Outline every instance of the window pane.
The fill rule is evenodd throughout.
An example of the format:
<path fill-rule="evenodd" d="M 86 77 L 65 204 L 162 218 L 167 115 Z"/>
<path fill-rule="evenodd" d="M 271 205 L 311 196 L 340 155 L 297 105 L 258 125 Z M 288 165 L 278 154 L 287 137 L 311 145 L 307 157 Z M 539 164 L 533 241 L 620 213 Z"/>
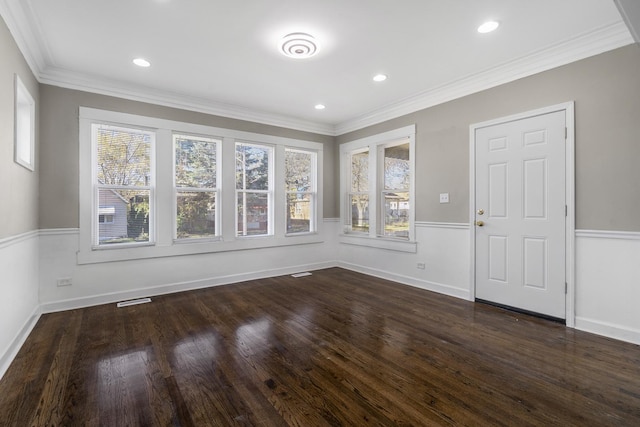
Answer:
<path fill-rule="evenodd" d="M 16 73 L 15 80 L 15 155 L 15 161 L 29 169 L 34 171 L 35 113 L 35 101 Z"/>
<path fill-rule="evenodd" d="M 215 236 L 215 219 L 216 197 L 214 192 L 179 192 L 177 195 L 177 215 L 176 219 L 177 227 L 177 239 L 192 238 L 203 238 Z"/>
<path fill-rule="evenodd" d="M 367 150 L 366 152 L 354 154 L 351 157 L 351 192 L 364 192 L 368 191 L 368 176 L 369 154 Z"/>
<path fill-rule="evenodd" d="M 236 144 L 236 189 L 265 190 L 269 190 L 269 156 L 271 149 L 267 147 L 258 146 L 246 144 Z"/>
<path fill-rule="evenodd" d="M 409 143 L 391 147 L 386 147 L 384 151 L 384 185 L 386 190 L 408 190 L 410 181 Z"/>
<path fill-rule="evenodd" d="M 151 162 L 150 158 L 151 142 L 151 133 L 106 126 L 100 126 L 97 130 L 97 179 L 99 184 L 130 186 L 150 186 Z"/>
<path fill-rule="evenodd" d="M 301 192 L 312 191 L 312 153 L 308 153 L 290 150 L 285 150 L 285 177 L 286 191 L 297 191 Z"/>
<path fill-rule="evenodd" d="M 216 188 L 216 141 L 212 140 L 201 139 L 184 136 L 174 136 L 175 146 L 176 186 L 181 187 L 204 188 Z"/>
<path fill-rule="evenodd" d="M 352 218 L 351 223 L 351 230 L 359 232 L 369 232 L 369 195 L 350 195 L 351 214 Z"/>
<path fill-rule="evenodd" d="M 261 235 L 265 235 L 269 233 L 268 220 L 268 205 L 269 198 L 268 194 L 264 193 L 238 192 L 238 198 L 237 202 L 238 226 L 237 234 L 241 236 Z"/>
<path fill-rule="evenodd" d="M 409 192 L 399 192 L 397 193 L 384 193 L 384 200 L 385 216 L 384 223 L 384 236 L 407 238 L 409 237 L 409 208 L 410 210 L 409 196 Z"/>
<path fill-rule="evenodd" d="M 120 190 L 103 188 L 99 190 L 99 206 L 97 214 L 98 218 L 98 245 L 104 245 L 119 243 L 149 242 L 149 190 Z"/>
<path fill-rule="evenodd" d="M 296 193 L 298 194 L 287 194 L 287 233 L 311 232 L 311 227 L 312 197 L 310 194 Z"/>

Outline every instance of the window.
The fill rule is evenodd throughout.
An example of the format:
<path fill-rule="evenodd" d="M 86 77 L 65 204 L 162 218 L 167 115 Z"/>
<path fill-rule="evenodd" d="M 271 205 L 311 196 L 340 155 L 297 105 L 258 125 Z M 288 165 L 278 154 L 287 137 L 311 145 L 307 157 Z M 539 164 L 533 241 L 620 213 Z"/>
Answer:
<path fill-rule="evenodd" d="M 316 171 L 316 153 L 302 150 L 287 148 L 285 151 L 285 181 L 286 203 L 286 233 L 290 234 L 315 232 L 316 224 L 316 212 L 315 208 L 316 202 L 316 185 L 315 181 Z"/>
<path fill-rule="evenodd" d="M 135 244 L 152 242 L 153 195 L 152 156 L 154 133 L 139 129 L 120 127 L 102 124 L 93 124 L 93 144 L 95 155 L 94 167 L 95 206 L 94 245 L 105 246 L 117 244 Z"/>
<path fill-rule="evenodd" d="M 219 220 L 219 168 L 217 162 L 221 141 L 209 138 L 181 135 L 174 135 L 175 165 L 176 213 L 176 233 L 175 238 L 179 240 L 209 238 L 214 238 L 220 235 Z"/>
<path fill-rule="evenodd" d="M 341 191 L 343 195 L 342 217 L 345 234 L 341 240 L 347 243 L 408 251 L 415 251 L 413 193 L 415 126 L 410 126 L 341 145 Z M 401 242 L 411 243 L 408 247 Z"/>
<path fill-rule="evenodd" d="M 398 145 L 384 146 L 380 148 L 384 165 L 381 165 L 383 177 L 383 187 L 381 190 L 382 212 L 384 219 L 381 223 L 381 234 L 388 237 L 409 238 L 409 223 L 410 201 L 409 193 L 411 172 L 410 153 L 409 143 L 402 143 Z"/>
<path fill-rule="evenodd" d="M 114 224 L 115 206 L 100 206 L 98 210 L 99 215 L 99 219 L 98 220 L 99 224 Z"/>
<path fill-rule="evenodd" d="M 35 149 L 35 101 L 17 74 L 15 76 L 15 101 L 14 112 L 15 116 L 14 131 L 14 154 L 15 162 L 32 171 L 35 167 L 34 157 Z"/>
<path fill-rule="evenodd" d="M 322 212 L 322 176 L 323 144 L 319 143 L 110 111 L 79 107 L 80 228 L 78 262 L 82 264 L 198 254 L 314 243 L 323 241 L 322 223 L 317 212 Z"/>
<path fill-rule="evenodd" d="M 114 222 L 114 216 L 112 215 L 99 215 L 99 223 L 106 224 L 113 224 Z"/>
<path fill-rule="evenodd" d="M 350 189 L 348 194 L 350 210 L 350 215 L 349 219 L 350 231 L 368 233 L 369 231 L 369 152 L 368 149 L 363 151 L 355 151 L 350 154 L 350 172 L 349 176 L 350 180 L 349 187 Z"/>
<path fill-rule="evenodd" d="M 272 234 L 271 208 L 272 204 L 272 165 L 273 151 L 271 147 L 247 143 L 236 143 L 236 190 L 237 236 L 256 236 Z"/>

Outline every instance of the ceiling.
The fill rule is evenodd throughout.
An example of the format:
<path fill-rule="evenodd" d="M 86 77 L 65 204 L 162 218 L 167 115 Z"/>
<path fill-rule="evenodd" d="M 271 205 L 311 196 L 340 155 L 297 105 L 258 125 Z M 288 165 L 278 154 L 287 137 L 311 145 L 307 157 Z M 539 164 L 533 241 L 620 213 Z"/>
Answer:
<path fill-rule="evenodd" d="M 612 0 L 221 0 L 0 0 L 0 11 L 39 82 L 320 133 L 336 135 L 632 43 L 633 39 Z M 306 60 L 287 58 L 279 52 L 278 39 L 292 32 L 312 33 L 321 47 L 315 56 Z M 489 19 L 502 23 L 494 33 L 480 34 L 475 29 Z M 131 61 L 140 56 L 151 62 L 150 68 L 138 68 Z M 386 82 L 376 83 L 371 78 L 379 72 L 388 75 Z M 318 102 L 327 106 L 324 110 L 313 109 Z"/>

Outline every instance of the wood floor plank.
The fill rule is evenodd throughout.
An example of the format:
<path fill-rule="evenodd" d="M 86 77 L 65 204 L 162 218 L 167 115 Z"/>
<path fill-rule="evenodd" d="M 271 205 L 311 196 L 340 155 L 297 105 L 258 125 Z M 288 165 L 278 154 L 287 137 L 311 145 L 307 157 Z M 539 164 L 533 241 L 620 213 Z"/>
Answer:
<path fill-rule="evenodd" d="M 0 426 L 53 425 L 114 426 L 393 426 L 477 425 L 508 426 L 640 426 L 640 347 L 564 327 L 557 323 L 441 295 L 334 267 L 299 278 L 285 276 L 156 297 L 151 303 L 119 309 L 112 304 L 42 316 L 0 384 Z"/>

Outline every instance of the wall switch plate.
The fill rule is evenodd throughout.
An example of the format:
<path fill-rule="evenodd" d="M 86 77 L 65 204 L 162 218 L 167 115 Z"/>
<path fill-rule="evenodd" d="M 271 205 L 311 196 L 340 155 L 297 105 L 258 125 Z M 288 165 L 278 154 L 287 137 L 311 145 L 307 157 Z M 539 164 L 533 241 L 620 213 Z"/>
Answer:
<path fill-rule="evenodd" d="M 449 203 L 449 193 L 440 193 L 439 198 L 440 203 Z"/>
<path fill-rule="evenodd" d="M 425 263 L 420 262 L 418 263 L 417 264 L 417 268 L 420 269 L 425 269 L 426 267 Z"/>

